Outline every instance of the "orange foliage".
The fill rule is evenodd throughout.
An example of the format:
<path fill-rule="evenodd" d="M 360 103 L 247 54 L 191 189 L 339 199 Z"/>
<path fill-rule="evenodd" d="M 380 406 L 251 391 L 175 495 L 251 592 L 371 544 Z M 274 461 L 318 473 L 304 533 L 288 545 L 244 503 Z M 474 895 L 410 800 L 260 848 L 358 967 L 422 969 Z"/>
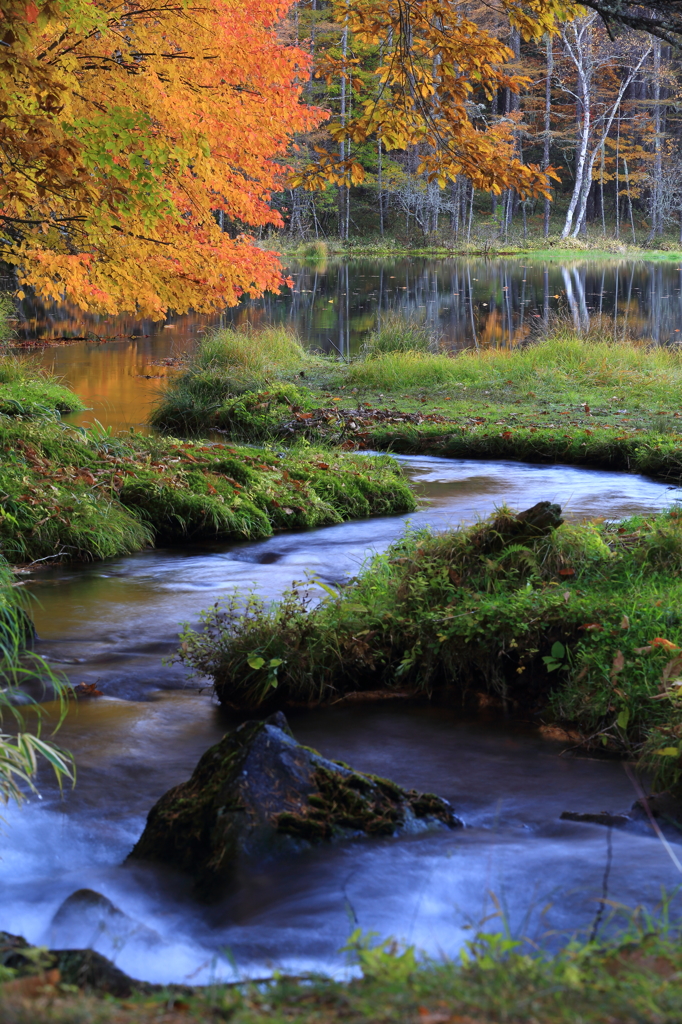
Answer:
<path fill-rule="evenodd" d="M 338 26 L 347 26 L 361 42 L 378 47 L 381 57 L 376 72 L 376 95 L 357 104 L 352 116 L 336 119 L 328 125 L 333 141 L 360 145 L 371 137 L 380 140 L 386 150 L 403 150 L 410 146 L 419 146 L 420 165 L 416 170 L 442 186 L 464 174 L 476 187 L 500 194 L 504 189 L 515 188 L 521 197 L 548 193 L 550 177 L 559 180 L 552 167 L 543 172 L 536 164 L 524 164 L 517 156 L 516 136 L 519 126 L 513 115 L 490 121 L 475 100 L 490 100 L 494 92 L 504 88 L 516 93 L 530 84 L 530 79 L 511 73 L 506 67 L 515 54 L 495 34 L 467 16 L 467 5 L 451 0 L 350 0 L 331 0 Z M 570 0 L 493 0 L 485 6 L 528 39 L 555 32 L 560 21 L 572 18 L 582 9 Z M 362 182 L 365 172 L 359 161 L 317 150 L 318 162 L 292 178 L 290 183 L 312 189 L 321 187 L 327 181 L 349 185 Z M 317 74 L 329 81 L 338 76 L 353 81 L 352 61 L 327 55 L 318 63 Z"/>
<path fill-rule="evenodd" d="M 160 318 L 167 309 L 209 311 L 235 304 L 243 293 L 256 296 L 281 284 L 280 266 L 274 254 L 259 249 L 243 231 L 250 227 L 281 223 L 269 203 L 271 190 L 280 188 L 291 133 L 311 129 L 323 114 L 301 103 L 299 80 L 307 75 L 307 55 L 285 42 L 278 29 L 289 6 L 288 0 L 210 0 L 199 6 L 180 0 L 40 0 L 36 4 L 0 0 L 0 218 L 3 223 L 0 258 L 15 267 L 20 281 L 48 299 L 73 301 L 83 309 L 112 313 L 126 311 Z M 231 231 L 220 231 L 213 211 L 223 211 Z"/>

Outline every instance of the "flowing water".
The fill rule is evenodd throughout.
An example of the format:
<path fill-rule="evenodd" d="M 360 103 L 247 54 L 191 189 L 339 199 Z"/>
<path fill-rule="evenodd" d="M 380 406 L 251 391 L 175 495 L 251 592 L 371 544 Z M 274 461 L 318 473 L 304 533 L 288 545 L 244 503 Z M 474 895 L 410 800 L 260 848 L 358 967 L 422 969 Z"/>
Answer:
<path fill-rule="evenodd" d="M 627 905 L 652 904 L 680 881 L 670 860 L 654 837 L 559 820 L 562 811 L 627 810 L 635 795 L 620 763 L 572 756 L 525 725 L 467 720 L 444 708 L 383 706 L 295 711 L 289 717 L 297 738 L 332 757 L 448 798 L 468 826 L 462 831 L 324 847 L 244 878 L 236 894 L 211 907 L 193 901 L 186 879 L 155 867 L 122 865 L 155 799 L 190 774 L 203 751 L 235 723 L 215 705 L 203 680 L 188 680 L 181 668 L 162 665 L 162 656 L 173 651 L 180 621 L 196 622 L 200 610 L 239 587 L 272 600 L 294 581 L 338 583 L 356 573 L 365 559 L 400 536 L 406 525 L 442 528 L 486 514 L 503 501 L 525 508 L 542 499 L 558 500 L 570 517 L 619 517 L 664 507 L 682 497 L 679 491 L 637 476 L 569 468 L 416 457 L 401 459 L 421 494 L 420 510 L 408 516 L 384 517 L 244 543 L 145 552 L 106 563 L 42 569 L 25 579 L 34 597 L 40 651 L 77 682 L 96 682 L 104 697 L 82 701 L 70 711 L 59 736 L 78 764 L 78 785 L 61 797 L 46 774 L 41 799 L 5 811 L 0 840 L 0 926 L 37 943 L 71 947 L 93 945 L 134 976 L 156 981 L 195 981 L 317 969 L 340 973 L 346 961 L 338 951 L 355 927 L 399 937 L 431 953 L 453 955 L 486 916 L 501 906 L 513 931 L 553 946 L 577 929 L 589 930 L 602 895 L 608 840 L 613 842 L 608 897 Z M 94 407 L 89 416 L 116 427 L 142 421 L 154 382 L 138 375 L 185 343 L 202 323 L 185 318 L 170 332 L 159 328 L 151 337 L 100 344 L 82 343 L 45 353 Z M 116 907 L 56 915 L 65 898 L 86 886 L 109 898 Z M 540 309 L 542 269 L 526 294 Z M 659 266 L 672 290 L 675 268 Z M 667 307 L 672 325 L 680 290 Z M 406 267 L 413 280 L 429 268 Z M 633 281 L 650 272 L 633 264 Z M 375 302 L 365 321 L 369 327 L 379 308 Z M 442 282 L 449 273 L 439 267 L 432 274 Z"/>

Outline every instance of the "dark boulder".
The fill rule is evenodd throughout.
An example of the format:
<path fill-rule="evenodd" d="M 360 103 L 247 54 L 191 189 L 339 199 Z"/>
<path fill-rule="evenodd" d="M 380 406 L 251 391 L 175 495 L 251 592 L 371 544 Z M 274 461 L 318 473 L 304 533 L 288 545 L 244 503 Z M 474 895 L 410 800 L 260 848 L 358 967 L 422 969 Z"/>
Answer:
<path fill-rule="evenodd" d="M 246 722 L 203 755 L 189 781 L 167 792 L 150 811 L 144 832 L 129 857 L 159 862 L 179 868 L 194 876 L 197 892 L 206 897 L 213 895 L 242 871 L 278 855 L 296 852 L 316 843 L 347 838 L 413 833 L 429 828 L 457 827 L 461 825 L 448 802 L 433 795 L 407 791 L 387 780 L 354 771 L 346 765 L 328 760 L 296 742 L 282 712 L 262 721 Z"/>
<path fill-rule="evenodd" d="M 540 501 L 528 509 L 516 514 L 502 510 L 493 520 L 487 521 L 471 533 L 471 539 L 476 550 L 481 554 L 494 554 L 510 544 L 529 544 L 557 529 L 564 522 L 560 505 L 546 501 Z"/>

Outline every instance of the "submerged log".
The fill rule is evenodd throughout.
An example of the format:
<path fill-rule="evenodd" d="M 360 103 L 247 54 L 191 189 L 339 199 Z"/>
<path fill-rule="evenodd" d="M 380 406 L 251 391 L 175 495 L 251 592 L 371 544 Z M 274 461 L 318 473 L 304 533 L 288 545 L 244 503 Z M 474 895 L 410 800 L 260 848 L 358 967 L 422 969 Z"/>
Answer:
<path fill-rule="evenodd" d="M 266 720 L 246 722 L 203 755 L 190 779 L 166 793 L 149 812 L 146 828 L 129 857 L 172 865 L 194 876 L 196 892 L 205 898 L 215 895 L 241 872 L 277 856 L 294 853 L 317 843 L 348 838 L 395 835 L 437 828 L 462 826 L 448 802 L 436 796 L 406 790 L 388 780 L 355 771 L 343 763 L 331 761 L 296 742 L 281 711 Z"/>

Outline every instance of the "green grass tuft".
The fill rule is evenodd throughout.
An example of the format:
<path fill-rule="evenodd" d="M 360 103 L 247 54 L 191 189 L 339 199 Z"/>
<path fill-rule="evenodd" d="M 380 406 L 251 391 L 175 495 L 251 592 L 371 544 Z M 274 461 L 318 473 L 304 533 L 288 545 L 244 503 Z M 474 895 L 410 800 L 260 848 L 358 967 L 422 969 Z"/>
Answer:
<path fill-rule="evenodd" d="M 370 334 L 363 346 L 363 355 L 371 359 L 391 353 L 421 352 L 425 353 L 435 351 L 438 346 L 438 339 L 427 325 L 414 318 L 406 317 L 394 312 L 382 314 L 380 326 Z"/>

